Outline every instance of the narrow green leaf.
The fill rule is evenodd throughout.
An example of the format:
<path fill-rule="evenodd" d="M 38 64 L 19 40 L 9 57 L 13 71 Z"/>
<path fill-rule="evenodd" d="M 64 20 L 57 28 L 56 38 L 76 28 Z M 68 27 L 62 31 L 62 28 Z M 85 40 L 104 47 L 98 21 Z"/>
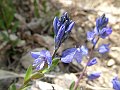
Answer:
<path fill-rule="evenodd" d="M 69 89 L 72 90 L 74 89 L 75 82 L 74 80 L 71 84 Z"/>
<path fill-rule="evenodd" d="M 36 73 L 31 76 L 31 79 L 38 79 L 44 76 L 44 74 L 39 72 Z"/>
<path fill-rule="evenodd" d="M 30 65 L 27 70 L 26 73 L 26 74 L 24 78 L 24 82 L 25 82 L 30 79 L 30 77 L 32 73 L 32 66 Z"/>
<path fill-rule="evenodd" d="M 16 88 L 15 84 L 14 84 L 10 85 L 10 86 L 9 90 L 16 90 Z"/>
<path fill-rule="evenodd" d="M 58 57 L 57 59 L 56 57 L 54 60 L 53 58 L 52 64 L 50 68 L 47 68 L 42 71 L 42 73 L 46 73 L 52 70 L 58 65 L 59 61 Z"/>

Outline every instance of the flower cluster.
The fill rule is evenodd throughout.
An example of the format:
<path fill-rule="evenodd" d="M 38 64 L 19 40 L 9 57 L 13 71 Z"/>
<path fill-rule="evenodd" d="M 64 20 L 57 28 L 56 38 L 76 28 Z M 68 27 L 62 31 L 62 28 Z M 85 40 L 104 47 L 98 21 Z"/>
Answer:
<path fill-rule="evenodd" d="M 50 67 L 52 63 L 52 56 L 51 56 L 49 51 L 45 50 L 43 50 L 39 52 L 31 52 L 32 59 L 33 57 L 35 59 L 33 63 L 33 66 L 37 68 L 36 69 L 37 71 L 41 70 L 44 66 L 45 64 L 49 65 L 47 66 Z"/>
<path fill-rule="evenodd" d="M 65 12 L 61 17 L 60 19 L 57 17 L 54 18 L 53 24 L 55 36 L 55 50 L 59 50 L 58 49 L 63 42 L 68 38 L 71 31 L 74 25 L 74 22 L 71 20 L 70 19 L 67 12 Z M 31 52 L 31 56 L 35 59 L 33 63 L 33 65 L 36 69 L 38 71 L 42 69 L 43 69 L 44 65 L 46 65 L 47 64 L 49 68 L 52 64 L 52 57 L 55 58 L 52 56 L 51 56 L 49 51 L 47 50 L 43 50 L 39 52 Z"/>
<path fill-rule="evenodd" d="M 58 49 L 63 42 L 69 37 L 69 33 L 70 33 L 74 25 L 74 22 L 71 20 L 70 19 L 66 11 L 61 17 L 60 19 L 57 17 L 54 18 L 53 24 L 55 36 L 55 49 Z"/>
<path fill-rule="evenodd" d="M 96 22 L 96 26 L 95 27 L 92 31 L 88 31 L 87 34 L 87 40 L 91 42 L 93 46 L 90 50 L 85 46 L 83 45 L 76 48 L 75 47 L 67 49 L 63 51 L 61 57 L 60 56 L 61 61 L 65 63 L 69 63 L 75 60 L 80 64 L 82 61 L 82 59 L 85 55 L 88 59 L 88 61 L 85 67 L 88 67 L 95 65 L 97 62 L 97 57 L 93 57 L 93 52 L 96 51 L 100 53 L 101 54 L 103 54 L 109 51 L 109 45 L 111 44 L 103 44 L 101 45 L 97 48 L 95 47 L 99 39 L 104 39 L 109 36 L 112 32 L 112 30 L 111 28 L 107 26 L 108 22 L 108 17 L 107 19 L 104 13 L 101 17 L 97 18 Z M 70 19 L 67 13 L 66 11 L 60 18 L 56 17 L 54 18 L 53 25 L 55 36 L 54 38 L 55 42 L 55 51 L 52 57 L 50 53 L 48 50 L 43 50 L 39 52 L 31 52 L 31 56 L 35 59 L 33 63 L 33 65 L 36 69 L 38 71 L 42 69 L 43 69 L 44 65 L 48 65 L 48 67 L 51 67 L 52 63 L 52 59 L 56 57 L 55 56 L 56 52 L 63 42 L 68 38 L 71 31 L 72 30 L 75 23 L 71 20 Z M 101 73 L 99 72 L 94 72 L 87 76 L 88 79 L 91 80 L 95 79 L 99 77 Z M 113 84 L 113 88 L 116 90 L 120 90 L 120 83 L 116 77 L 112 82 Z M 86 68 L 83 70 L 83 74 L 80 75 L 84 75 Z M 75 88 L 75 90 L 77 86 L 76 84 Z"/>
<path fill-rule="evenodd" d="M 105 17 L 105 15 L 104 13 L 101 17 L 97 18 L 96 23 L 96 25 L 94 29 L 92 30 L 94 31 L 88 31 L 87 33 L 87 37 L 88 41 L 89 41 L 93 44 L 93 48 L 92 51 L 96 51 L 95 47 L 99 39 L 100 38 L 104 39 L 112 33 L 112 29 L 108 27 L 107 26 L 108 22 L 108 18 Z M 92 59 L 91 58 L 92 58 L 89 54 L 89 52 L 87 48 L 88 47 L 82 46 L 78 48 L 71 48 L 65 50 L 65 52 L 64 50 L 62 54 L 61 61 L 65 63 L 69 63 L 72 62 L 73 59 L 77 61 L 79 63 L 81 63 L 83 55 L 84 56 L 86 56 L 90 58 L 91 60 L 88 60 L 87 66 L 91 66 L 97 63 L 96 57 Z M 102 54 L 103 54 L 109 51 L 109 44 L 103 44 L 98 47 L 100 48 L 97 48 L 97 51 Z M 93 73 L 88 76 L 88 79 L 91 80 L 92 80 L 99 77 L 100 75 L 99 71 L 98 73 Z"/>

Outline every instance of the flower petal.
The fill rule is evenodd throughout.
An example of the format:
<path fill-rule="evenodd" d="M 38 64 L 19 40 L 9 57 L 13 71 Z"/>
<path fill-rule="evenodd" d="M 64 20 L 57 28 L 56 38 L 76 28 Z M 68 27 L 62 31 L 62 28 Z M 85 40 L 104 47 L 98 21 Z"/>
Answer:
<path fill-rule="evenodd" d="M 112 81 L 113 87 L 115 90 L 120 90 L 120 82 L 116 76 Z"/>
<path fill-rule="evenodd" d="M 109 45 L 111 44 L 102 44 L 99 48 L 99 50 L 98 48 L 99 53 L 103 54 L 109 51 Z"/>
<path fill-rule="evenodd" d="M 41 63 L 40 64 L 36 66 L 36 69 L 37 71 L 42 69 L 44 67 L 45 61 L 41 61 Z"/>
<path fill-rule="evenodd" d="M 57 25 L 59 21 L 58 17 L 55 17 L 53 23 L 54 31 L 55 35 L 57 35 L 58 29 L 58 25 Z"/>
<path fill-rule="evenodd" d="M 63 51 L 61 59 L 61 61 L 65 63 L 69 63 L 72 62 L 73 59 L 76 51 L 76 48 L 72 48 L 68 49 L 64 51 Z"/>
<path fill-rule="evenodd" d="M 92 41 L 94 39 L 95 35 L 96 34 L 92 31 L 90 32 L 89 30 L 87 33 L 87 39 L 88 41 Z"/>
<path fill-rule="evenodd" d="M 31 54 L 32 58 L 36 59 L 40 56 L 40 52 L 31 52 Z"/>
<path fill-rule="evenodd" d="M 42 59 L 40 58 L 36 58 L 38 59 L 35 59 L 32 66 L 37 66 L 40 62 L 41 64 Z"/>
<path fill-rule="evenodd" d="M 87 55 L 88 53 L 88 48 L 86 48 L 86 47 L 82 45 L 80 48 L 82 55 Z"/>
<path fill-rule="evenodd" d="M 83 57 L 81 52 L 77 50 L 75 53 L 74 57 L 73 58 L 78 62 L 76 63 L 81 63 L 82 59 L 82 57 Z"/>
<path fill-rule="evenodd" d="M 49 51 L 46 50 L 46 55 L 45 53 L 46 57 L 48 66 L 49 68 L 52 64 L 52 57 Z"/>
<path fill-rule="evenodd" d="M 97 63 L 97 62 L 96 58 L 92 58 L 94 59 L 90 60 L 90 62 L 88 62 L 87 66 L 91 66 Z"/>
<path fill-rule="evenodd" d="M 88 74 L 88 79 L 91 80 L 98 78 L 99 78 L 101 73 L 99 72 L 95 73 L 97 72 L 93 73 L 89 75 Z"/>

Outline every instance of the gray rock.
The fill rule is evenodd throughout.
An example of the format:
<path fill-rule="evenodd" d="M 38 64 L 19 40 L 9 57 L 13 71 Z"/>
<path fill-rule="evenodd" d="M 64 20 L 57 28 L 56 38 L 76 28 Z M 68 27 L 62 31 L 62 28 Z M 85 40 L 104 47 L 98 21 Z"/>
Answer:
<path fill-rule="evenodd" d="M 24 40 L 19 40 L 17 44 L 17 47 L 21 47 L 26 45 L 26 41 Z"/>
<path fill-rule="evenodd" d="M 21 57 L 21 58 L 20 60 L 22 65 L 26 70 L 29 66 L 30 64 L 31 66 L 34 60 L 31 56 L 29 51 L 28 53 L 27 53 Z M 32 50 L 30 51 L 40 51 L 45 49 L 43 48 L 36 48 Z"/>
<path fill-rule="evenodd" d="M 11 41 L 15 41 L 19 38 L 14 34 L 10 34 L 10 39 Z"/>

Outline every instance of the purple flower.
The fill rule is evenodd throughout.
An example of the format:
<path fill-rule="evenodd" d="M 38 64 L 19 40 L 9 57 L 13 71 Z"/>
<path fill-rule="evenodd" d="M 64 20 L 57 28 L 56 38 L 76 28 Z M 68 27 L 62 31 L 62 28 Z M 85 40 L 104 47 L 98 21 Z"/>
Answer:
<path fill-rule="evenodd" d="M 88 74 L 88 79 L 91 80 L 98 78 L 99 78 L 101 73 L 99 72 L 95 73 L 97 72 L 93 73 L 89 75 Z"/>
<path fill-rule="evenodd" d="M 73 58 L 74 59 L 79 63 L 81 63 L 82 59 L 82 57 L 88 54 L 88 49 L 84 46 L 79 47 L 81 48 L 71 48 L 67 49 L 64 51 L 63 51 L 61 59 L 61 61 L 65 63 L 69 63 L 72 62 Z"/>
<path fill-rule="evenodd" d="M 120 80 L 119 82 L 118 77 L 115 77 L 112 81 L 113 86 L 114 90 L 120 90 Z"/>
<path fill-rule="evenodd" d="M 99 53 L 103 54 L 109 51 L 109 45 L 111 44 L 102 44 L 98 49 Z"/>
<path fill-rule="evenodd" d="M 96 23 L 96 29 L 95 27 L 94 32 L 98 35 L 100 30 L 104 28 L 104 26 L 105 28 L 108 23 L 108 18 L 105 17 L 105 15 L 104 13 L 101 17 L 97 18 Z"/>
<path fill-rule="evenodd" d="M 75 23 L 71 20 L 70 19 L 67 13 L 67 12 L 63 14 L 60 19 L 57 17 L 54 18 L 53 24 L 55 36 L 55 49 L 58 49 L 63 42 L 69 37 L 69 33 L 70 33 Z"/>
<path fill-rule="evenodd" d="M 97 63 L 97 62 L 96 58 L 94 58 L 88 62 L 87 66 L 91 66 Z"/>
<path fill-rule="evenodd" d="M 104 39 L 105 38 L 111 34 L 112 33 L 112 29 L 107 27 L 105 29 L 104 27 L 101 31 L 100 29 L 100 37 Z"/>
<path fill-rule="evenodd" d="M 49 64 L 48 65 L 49 68 L 52 64 L 52 56 L 51 56 L 49 51 L 45 50 L 43 50 L 39 52 L 31 52 L 32 59 L 33 57 L 35 59 L 33 63 L 33 66 L 35 66 L 37 71 L 42 69 L 43 68 L 45 64 Z"/>

